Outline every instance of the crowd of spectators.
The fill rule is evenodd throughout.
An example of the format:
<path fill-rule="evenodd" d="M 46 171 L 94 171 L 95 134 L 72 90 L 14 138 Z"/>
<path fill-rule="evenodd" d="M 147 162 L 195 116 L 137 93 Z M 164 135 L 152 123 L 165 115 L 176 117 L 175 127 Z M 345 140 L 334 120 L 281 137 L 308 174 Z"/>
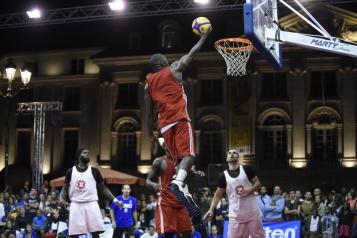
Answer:
<path fill-rule="evenodd" d="M 317 237 L 357 237 L 357 198 L 355 190 L 342 188 L 339 192 L 333 190 L 323 193 L 319 187 L 303 193 L 299 190 L 293 190 L 283 191 L 280 186 L 275 186 L 270 193 L 264 185 L 256 196 L 263 215 L 262 220 L 269 222 L 300 220 L 301 224 L 302 237 L 310 238 Z M 68 208 L 59 202 L 59 191 L 50 187 L 46 180 L 40 191 L 30 187 L 30 183 L 26 181 L 20 192 L 15 194 L 9 191 L 0 192 L 0 238 L 44 238 L 67 237 L 66 232 L 68 217 Z M 136 198 L 137 221 L 134 227 L 136 237 L 147 238 L 161 237 L 155 232 L 155 213 L 156 199 L 154 195 L 139 194 Z M 223 197 L 216 208 L 213 220 L 205 223 L 209 238 L 221 238 L 223 233 L 224 221 L 228 219 L 228 197 Z M 113 238 L 113 224 L 110 218 L 110 202 L 100 200 L 106 232 L 101 235 L 102 238 Z M 209 209 L 213 193 L 206 187 L 193 194 L 204 213 Z M 190 238 L 202 238 L 202 227 L 194 227 Z"/>

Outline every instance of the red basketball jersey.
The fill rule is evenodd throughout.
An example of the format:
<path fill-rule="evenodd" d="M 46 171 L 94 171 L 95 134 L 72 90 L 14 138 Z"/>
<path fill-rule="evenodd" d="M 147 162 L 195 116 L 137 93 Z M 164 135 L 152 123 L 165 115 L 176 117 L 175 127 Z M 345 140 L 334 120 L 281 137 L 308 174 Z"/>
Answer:
<path fill-rule="evenodd" d="M 183 206 L 176 198 L 174 194 L 170 191 L 168 186 L 171 182 L 176 171 L 175 168 L 174 162 L 169 160 L 166 156 L 163 156 L 162 159 L 165 160 L 166 164 L 166 170 L 162 171 L 160 176 L 159 179 L 162 189 L 160 193 L 158 195 L 158 205 L 165 206 L 169 206 L 175 208 L 179 208 Z"/>
<path fill-rule="evenodd" d="M 178 83 L 171 72 L 170 67 L 166 67 L 155 73 L 148 73 L 147 78 L 148 90 L 154 104 L 159 113 L 159 127 L 162 128 L 167 125 L 183 119 L 190 120 L 187 111 L 187 99 L 186 95 L 184 91 L 184 87 Z"/>

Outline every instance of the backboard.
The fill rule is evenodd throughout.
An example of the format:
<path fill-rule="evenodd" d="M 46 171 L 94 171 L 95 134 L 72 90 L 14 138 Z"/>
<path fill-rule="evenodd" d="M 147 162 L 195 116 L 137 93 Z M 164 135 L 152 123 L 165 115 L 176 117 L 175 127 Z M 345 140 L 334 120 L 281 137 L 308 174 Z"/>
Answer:
<path fill-rule="evenodd" d="M 265 34 L 265 29 L 268 28 L 278 30 L 278 21 L 277 4 L 277 0 L 246 0 L 246 2 L 244 5 L 244 28 L 245 36 L 251 40 L 254 46 L 260 53 L 264 55 L 267 60 L 273 65 L 276 70 L 281 70 L 282 68 L 281 46 L 277 41 L 267 40 Z"/>

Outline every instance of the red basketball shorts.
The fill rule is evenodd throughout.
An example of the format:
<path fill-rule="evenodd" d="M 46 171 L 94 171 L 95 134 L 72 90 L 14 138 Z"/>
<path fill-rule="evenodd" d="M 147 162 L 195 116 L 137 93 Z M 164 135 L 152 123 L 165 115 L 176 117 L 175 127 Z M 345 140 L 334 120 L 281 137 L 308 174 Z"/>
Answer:
<path fill-rule="evenodd" d="M 165 140 L 167 146 L 171 153 L 172 157 L 176 163 L 177 163 L 179 159 L 185 156 L 190 156 L 195 157 L 194 135 L 192 129 L 191 124 L 189 121 L 183 120 L 178 122 L 173 126 L 163 133 L 163 136 Z"/>
<path fill-rule="evenodd" d="M 155 216 L 156 228 L 157 233 L 161 234 L 170 232 L 171 233 L 177 233 L 190 232 L 191 230 L 191 224 L 189 215 L 186 207 L 176 208 L 165 206 L 157 205 L 156 208 Z"/>

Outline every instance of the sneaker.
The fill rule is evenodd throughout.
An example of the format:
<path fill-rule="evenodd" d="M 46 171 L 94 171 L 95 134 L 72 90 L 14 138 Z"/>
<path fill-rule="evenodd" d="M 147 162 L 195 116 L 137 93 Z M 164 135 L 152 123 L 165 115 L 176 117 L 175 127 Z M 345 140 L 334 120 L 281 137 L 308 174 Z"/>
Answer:
<path fill-rule="evenodd" d="M 196 203 L 195 202 L 192 196 L 188 191 L 188 189 L 187 185 L 179 185 L 175 183 L 171 183 L 169 186 L 170 191 L 174 193 L 178 201 L 185 205 L 188 210 L 192 223 L 195 225 L 200 223 L 202 219 L 202 213 L 200 209 Z"/>

